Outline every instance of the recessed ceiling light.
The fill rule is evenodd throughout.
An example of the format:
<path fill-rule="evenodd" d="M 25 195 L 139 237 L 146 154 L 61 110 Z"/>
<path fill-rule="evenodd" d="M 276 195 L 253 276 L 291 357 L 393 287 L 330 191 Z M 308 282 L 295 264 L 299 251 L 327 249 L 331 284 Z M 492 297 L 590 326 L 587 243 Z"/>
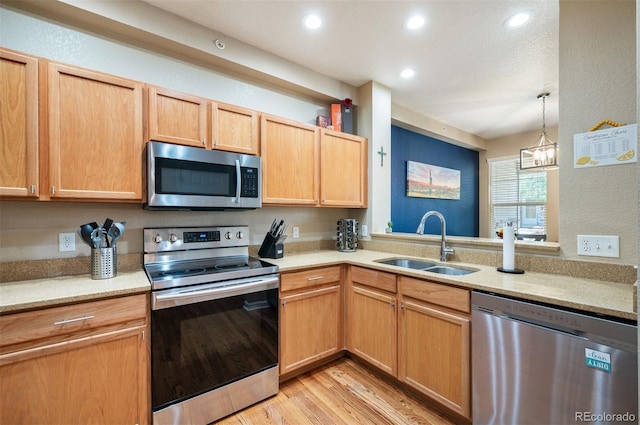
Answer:
<path fill-rule="evenodd" d="M 420 28 L 424 25 L 425 21 L 425 20 L 424 16 L 420 15 L 414 15 L 407 19 L 405 23 L 406 28 L 410 29 L 411 30 L 415 30 Z"/>
<path fill-rule="evenodd" d="M 310 29 L 315 29 L 319 28 L 322 24 L 322 20 L 321 19 L 318 15 L 314 14 L 309 14 L 304 17 L 303 21 L 305 26 Z"/>
<path fill-rule="evenodd" d="M 400 76 L 403 78 L 410 78 L 414 76 L 415 75 L 415 71 L 413 69 L 407 68 L 400 73 Z"/>
<path fill-rule="evenodd" d="M 505 27 L 510 28 L 514 28 L 519 27 L 523 25 L 531 19 L 532 13 L 530 12 L 519 12 L 509 17 L 504 23 Z"/>

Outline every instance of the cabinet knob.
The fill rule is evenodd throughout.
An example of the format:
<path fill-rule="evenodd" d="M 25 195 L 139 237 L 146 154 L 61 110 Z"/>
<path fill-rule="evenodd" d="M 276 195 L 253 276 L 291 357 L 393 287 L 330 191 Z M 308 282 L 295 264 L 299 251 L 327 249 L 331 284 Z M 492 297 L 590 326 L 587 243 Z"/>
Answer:
<path fill-rule="evenodd" d="M 56 191 L 55 186 L 51 186 L 51 195 L 55 195 Z"/>
<path fill-rule="evenodd" d="M 34 185 L 30 185 L 30 192 L 31 194 L 35 194 L 35 192 L 36 186 Z"/>

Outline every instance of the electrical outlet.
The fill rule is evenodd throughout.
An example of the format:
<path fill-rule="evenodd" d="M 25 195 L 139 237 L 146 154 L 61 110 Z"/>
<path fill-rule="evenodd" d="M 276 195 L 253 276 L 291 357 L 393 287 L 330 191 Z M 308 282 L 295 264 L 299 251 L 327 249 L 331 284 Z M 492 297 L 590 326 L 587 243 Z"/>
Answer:
<path fill-rule="evenodd" d="M 59 252 L 75 251 L 75 233 L 59 233 Z"/>
<path fill-rule="evenodd" d="M 585 256 L 608 257 L 619 258 L 619 236 L 595 235 L 577 235 L 577 250 L 579 256 Z"/>
<path fill-rule="evenodd" d="M 295 239 L 299 238 L 299 227 L 293 227 L 292 230 L 292 237 Z"/>
<path fill-rule="evenodd" d="M 361 236 L 365 237 L 368 236 L 368 226 L 366 224 L 362 224 L 364 225 L 361 225 Z"/>

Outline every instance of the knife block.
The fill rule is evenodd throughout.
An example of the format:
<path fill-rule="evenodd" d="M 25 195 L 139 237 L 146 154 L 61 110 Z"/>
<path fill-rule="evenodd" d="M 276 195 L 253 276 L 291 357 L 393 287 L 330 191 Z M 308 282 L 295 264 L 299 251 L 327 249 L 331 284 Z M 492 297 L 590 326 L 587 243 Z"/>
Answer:
<path fill-rule="evenodd" d="M 282 243 L 277 243 L 277 239 L 273 237 L 270 233 L 267 233 L 259 250 L 258 255 L 262 258 L 271 258 L 275 259 L 282 258 L 284 253 L 284 248 Z"/>

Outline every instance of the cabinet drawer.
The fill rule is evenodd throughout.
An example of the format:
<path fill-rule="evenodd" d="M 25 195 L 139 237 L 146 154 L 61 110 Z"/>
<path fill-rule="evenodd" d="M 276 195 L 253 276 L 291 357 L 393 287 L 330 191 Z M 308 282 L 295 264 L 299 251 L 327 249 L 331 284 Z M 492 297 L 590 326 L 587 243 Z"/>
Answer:
<path fill-rule="evenodd" d="M 391 273 L 382 272 L 376 270 L 359 267 L 351 267 L 351 280 L 353 283 L 357 283 L 373 287 L 390 292 L 396 293 L 396 275 Z"/>
<path fill-rule="evenodd" d="M 305 288 L 333 282 L 339 282 L 341 278 L 340 266 L 333 266 L 329 267 L 319 268 L 298 272 L 282 274 L 281 277 L 281 292 L 292 290 Z"/>
<path fill-rule="evenodd" d="M 146 319 L 147 309 L 146 295 L 142 294 L 127 297 L 82 303 L 67 306 L 48 308 L 40 310 L 0 316 L 0 334 L 2 338 L 0 342 L 0 347 L 46 338 L 86 331 L 109 325 L 131 321 L 137 319 Z"/>
<path fill-rule="evenodd" d="M 470 312 L 470 291 L 465 289 L 453 287 L 428 281 L 411 278 L 400 275 L 399 282 L 400 293 L 404 296 L 410 297 L 445 307 L 468 313 Z"/>

